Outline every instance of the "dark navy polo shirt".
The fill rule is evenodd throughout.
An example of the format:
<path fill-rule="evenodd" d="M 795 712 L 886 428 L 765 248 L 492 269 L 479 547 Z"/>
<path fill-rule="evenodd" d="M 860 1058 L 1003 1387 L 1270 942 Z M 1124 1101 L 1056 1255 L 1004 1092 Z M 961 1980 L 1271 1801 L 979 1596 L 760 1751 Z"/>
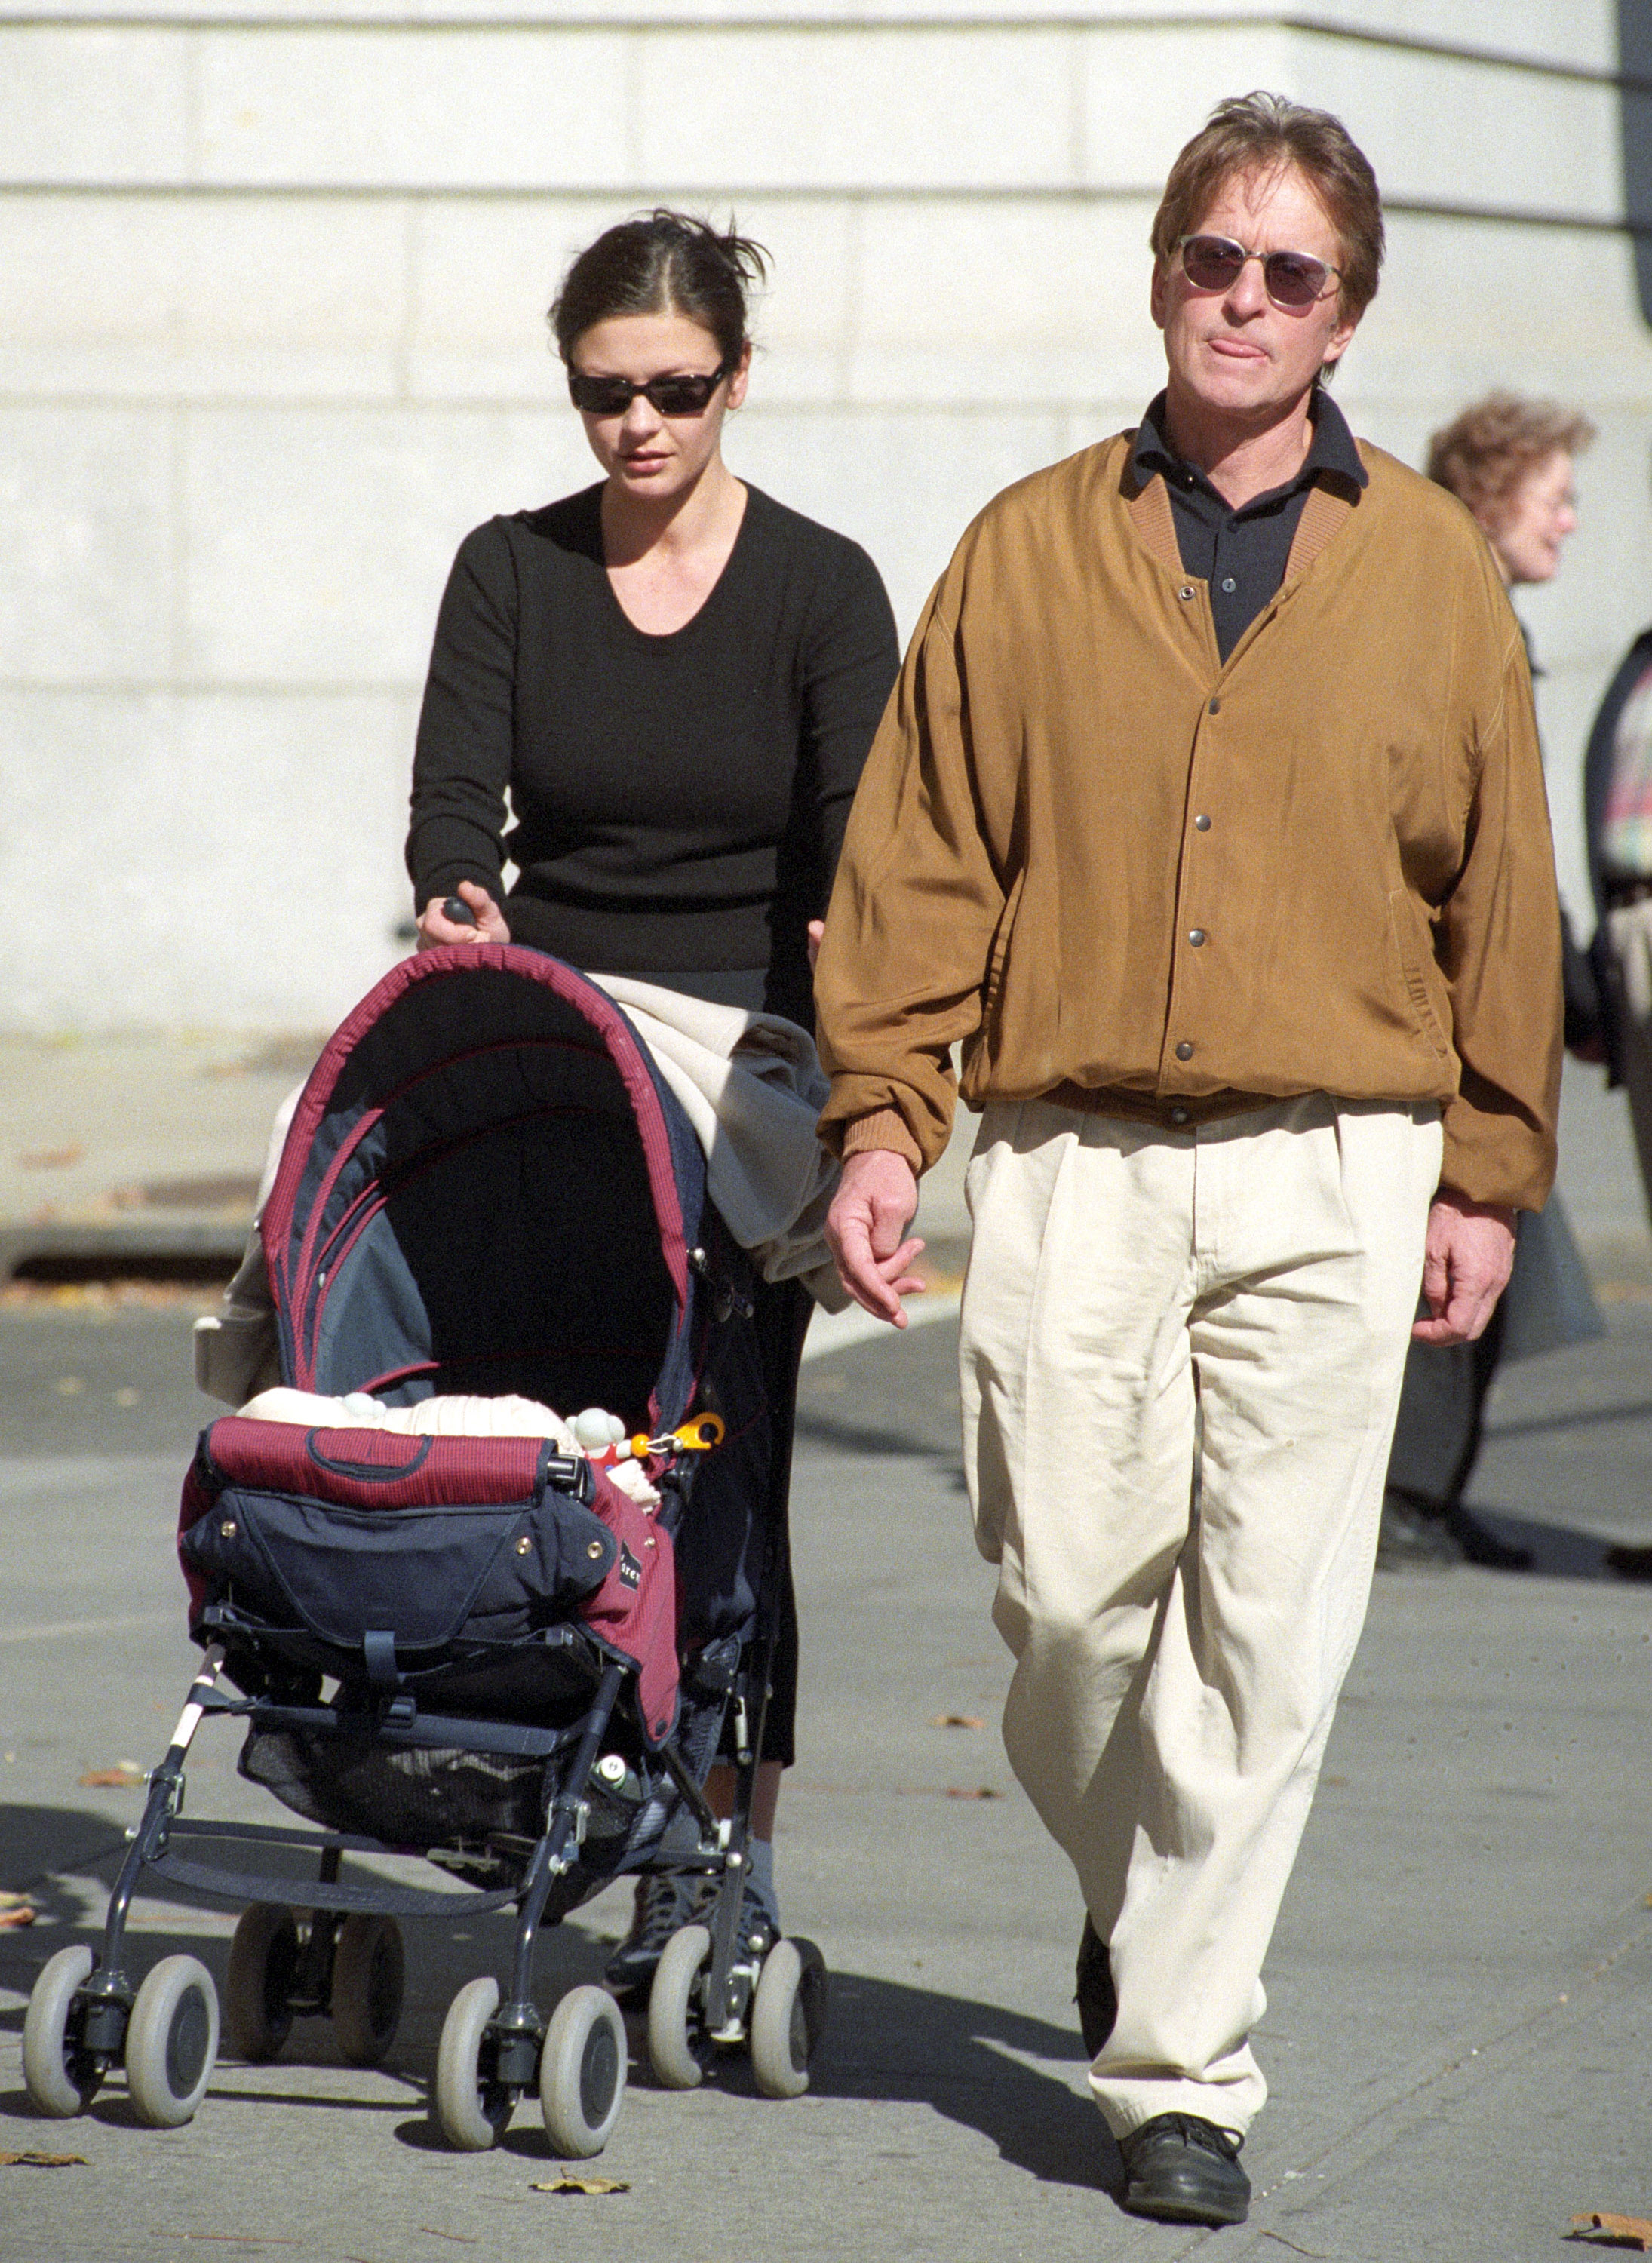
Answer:
<path fill-rule="evenodd" d="M 1252 621 L 1279 588 L 1308 490 L 1322 479 L 1363 488 L 1369 482 L 1346 420 L 1323 388 L 1317 388 L 1312 403 L 1313 438 L 1302 467 L 1292 481 L 1257 496 L 1237 510 L 1231 508 L 1200 471 L 1172 454 L 1163 437 L 1166 394 L 1162 391 L 1144 414 L 1136 433 L 1132 460 L 1140 481 L 1163 473 L 1170 496 L 1181 561 L 1186 574 L 1207 581 L 1220 657 L 1224 662 Z"/>

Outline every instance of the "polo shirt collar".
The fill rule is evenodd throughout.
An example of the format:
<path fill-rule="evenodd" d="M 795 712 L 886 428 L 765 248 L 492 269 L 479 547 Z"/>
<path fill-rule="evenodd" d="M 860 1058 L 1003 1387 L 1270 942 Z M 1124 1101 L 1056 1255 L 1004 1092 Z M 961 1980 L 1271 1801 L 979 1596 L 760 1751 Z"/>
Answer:
<path fill-rule="evenodd" d="M 1308 452 L 1295 479 L 1255 499 L 1245 510 L 1315 483 L 1321 475 L 1329 473 L 1363 489 L 1369 481 L 1346 418 L 1322 387 L 1316 387 L 1309 407 L 1313 431 Z M 1203 487 L 1210 486 L 1203 475 L 1175 455 L 1163 437 L 1167 394 L 1162 390 L 1144 413 L 1135 434 L 1132 460 L 1138 482 L 1143 485 L 1156 474 L 1192 470 Z"/>

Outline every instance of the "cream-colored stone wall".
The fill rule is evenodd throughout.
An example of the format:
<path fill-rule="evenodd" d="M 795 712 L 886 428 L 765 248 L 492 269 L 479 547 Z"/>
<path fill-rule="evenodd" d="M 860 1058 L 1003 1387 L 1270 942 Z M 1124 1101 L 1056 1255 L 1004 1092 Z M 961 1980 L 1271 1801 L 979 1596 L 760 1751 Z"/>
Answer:
<path fill-rule="evenodd" d="M 543 310 L 566 255 L 611 220 L 656 199 L 738 215 L 775 253 L 750 403 L 728 432 L 734 466 L 779 496 L 859 536 L 883 568 L 904 628 L 969 514 L 1007 481 L 1135 417 L 1163 369 L 1146 304 L 1148 221 L 1169 158 L 1221 94 L 1267 84 L 1338 110 L 1372 155 L 1391 205 L 1389 269 L 1337 387 L 1359 429 L 1415 461 L 1431 427 L 1493 381 L 1564 395 L 1597 416 L 1603 439 L 1579 469 L 1584 521 L 1557 584 L 1522 602 L 1550 673 L 1540 689 L 1563 870 L 1578 893 L 1576 763 L 1590 709 L 1618 648 L 1652 611 L 1652 336 L 1641 316 L 1623 213 L 1614 8 L 1604 0 L 1321 0 L 1311 32 L 1254 4 L 1089 4 L 1061 18 L 1032 5 L 664 5 L 644 20 L 615 0 L 578 7 L 250 0 L 111 13 L 86 1 L 0 25 L 0 887 L 53 909 L 0 980 L 0 1029 L 319 1024 L 333 1022 L 395 951 L 407 758 L 432 618 L 451 551 L 468 525 L 595 476 L 546 344 Z"/>

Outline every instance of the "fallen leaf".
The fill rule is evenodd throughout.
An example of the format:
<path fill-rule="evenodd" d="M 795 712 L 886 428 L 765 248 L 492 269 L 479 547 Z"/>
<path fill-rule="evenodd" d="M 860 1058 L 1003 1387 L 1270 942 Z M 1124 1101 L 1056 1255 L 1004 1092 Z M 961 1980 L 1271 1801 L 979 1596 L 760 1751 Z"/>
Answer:
<path fill-rule="evenodd" d="M 1652 2252 L 1652 2221 L 1597 2212 L 1573 2216 L 1571 2226 L 1572 2236 L 1604 2245 L 1623 2245 L 1644 2252 Z"/>
<path fill-rule="evenodd" d="M 568 2174 L 553 2180 L 532 2182 L 530 2188 L 542 2193 L 567 2195 L 603 2195 L 620 2194 L 629 2191 L 631 2187 L 627 2182 L 598 2177 L 583 2177 Z"/>
<path fill-rule="evenodd" d="M 89 2165 L 85 2157 L 71 2154 L 54 2154 L 31 2151 L 0 2152 L 0 2165 L 26 2165 L 42 2168 L 58 2168 L 74 2165 Z"/>
<path fill-rule="evenodd" d="M 934 1717 L 929 1724 L 933 1728 L 946 1729 L 981 1730 L 985 1726 L 984 1720 L 980 1717 L 957 1713 L 947 1713 Z"/>
<path fill-rule="evenodd" d="M 0 1929 L 12 1929 L 29 1926 L 34 1922 L 38 1912 L 25 1896 L 8 1894 L 0 1897 Z"/>
<path fill-rule="evenodd" d="M 19 1153 L 18 1157 L 18 1165 L 25 1169 L 47 1169 L 70 1167 L 83 1159 L 85 1151 L 81 1145 L 72 1143 L 60 1147 L 40 1149 Z"/>
<path fill-rule="evenodd" d="M 145 1782 L 145 1771 L 134 1761 L 123 1761 L 113 1766 L 91 1769 L 83 1774 L 77 1781 L 83 1788 L 127 1788 L 140 1787 Z"/>
<path fill-rule="evenodd" d="M 944 1794 L 948 1799 L 975 1801 L 995 1800 L 1004 1796 L 996 1787 L 981 1786 L 975 1788 L 948 1787 Z"/>

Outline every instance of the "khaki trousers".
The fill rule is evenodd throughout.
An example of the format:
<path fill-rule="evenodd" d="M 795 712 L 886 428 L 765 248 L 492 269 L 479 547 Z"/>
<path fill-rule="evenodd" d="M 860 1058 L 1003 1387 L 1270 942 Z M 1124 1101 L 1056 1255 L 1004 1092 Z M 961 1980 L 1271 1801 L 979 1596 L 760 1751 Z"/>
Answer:
<path fill-rule="evenodd" d="M 1082 1114 L 1044 1102 L 989 1107 L 967 1175 L 975 1236 L 963 1297 L 960 1361 L 966 1464 L 981 1551 L 1001 1568 L 993 1618 L 1017 1659 L 1003 1727 L 1011 1761 L 1048 1828 L 1073 1860 L 1096 1929 L 1111 1944 L 1119 2017 L 1090 2079 L 1115 2136 L 1174 2109 L 1243 2131 L 1267 2094 L 1247 2038 L 1266 2006 L 1259 1973 L 1302 1831 L 1340 1688 L 1366 1610 L 1386 1466 L 1442 1146 L 1436 1110 L 1309 1096 L 1179 1132 Z M 1203 1425 L 1198 1501 L 1193 1505 L 1196 1422 Z"/>

